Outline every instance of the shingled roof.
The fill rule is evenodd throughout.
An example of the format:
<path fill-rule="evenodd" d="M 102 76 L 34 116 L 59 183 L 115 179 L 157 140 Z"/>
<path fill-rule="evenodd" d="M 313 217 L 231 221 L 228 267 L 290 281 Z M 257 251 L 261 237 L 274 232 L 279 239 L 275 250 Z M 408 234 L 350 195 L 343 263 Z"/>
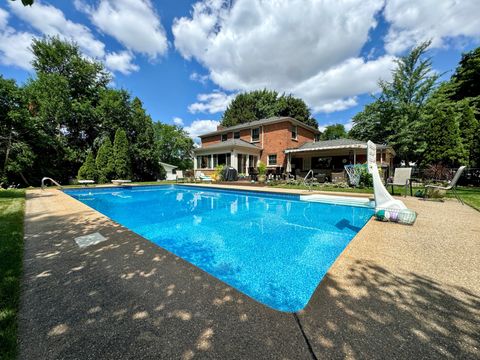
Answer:
<path fill-rule="evenodd" d="M 208 151 L 217 149 L 221 149 L 227 147 L 239 147 L 253 149 L 257 150 L 261 150 L 261 148 L 255 145 L 245 141 L 241 139 L 228 139 L 228 140 L 207 146 L 208 147 L 203 147 L 195 149 L 194 152 L 200 152 L 204 150 L 208 150 Z"/>
<path fill-rule="evenodd" d="M 301 126 L 310 130 L 315 133 L 320 133 L 319 130 L 300 121 L 290 117 L 271 117 L 269 118 L 263 119 L 249 122 L 229 127 L 226 127 L 213 132 L 208 133 L 199 135 L 200 138 L 204 137 L 211 136 L 242 129 L 256 127 L 268 124 L 275 123 L 283 121 L 289 121 L 296 125 Z"/>
<path fill-rule="evenodd" d="M 318 150 L 341 149 L 350 148 L 363 149 L 367 149 L 367 142 L 359 140 L 351 139 L 336 139 L 334 140 L 327 140 L 323 141 L 309 142 L 305 143 L 297 148 L 292 148 L 285 151 L 286 153 L 293 152 L 297 152 Z M 389 146 L 381 144 L 376 144 L 377 149 L 384 149 Z"/>

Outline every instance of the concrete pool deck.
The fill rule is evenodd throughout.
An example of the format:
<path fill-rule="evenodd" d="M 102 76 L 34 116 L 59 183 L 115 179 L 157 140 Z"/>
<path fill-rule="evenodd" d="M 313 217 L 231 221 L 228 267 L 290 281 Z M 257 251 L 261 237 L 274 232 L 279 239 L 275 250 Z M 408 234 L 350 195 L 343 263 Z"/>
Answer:
<path fill-rule="evenodd" d="M 278 312 L 260 304 L 192 265 L 146 240 L 58 190 L 28 190 L 26 207 L 24 272 L 19 319 L 20 359 L 194 359 L 198 358 L 229 359 L 422 358 L 480 358 L 480 213 L 455 201 L 427 202 L 412 198 L 404 199 L 407 205 L 420 214 L 414 227 L 370 221 L 351 242 L 320 283 L 306 308 L 297 314 Z M 108 240 L 80 250 L 73 238 L 95 232 L 101 233 Z"/>

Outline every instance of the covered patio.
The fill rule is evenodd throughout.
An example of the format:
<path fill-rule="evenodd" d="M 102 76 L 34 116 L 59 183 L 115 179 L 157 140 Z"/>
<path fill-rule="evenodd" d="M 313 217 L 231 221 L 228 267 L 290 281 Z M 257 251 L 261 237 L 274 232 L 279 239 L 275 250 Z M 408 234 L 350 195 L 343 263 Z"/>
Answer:
<path fill-rule="evenodd" d="M 214 172 L 216 166 L 221 165 L 230 166 L 236 169 L 239 174 L 247 175 L 249 167 L 256 167 L 261 153 L 262 149 L 254 145 L 240 139 L 229 139 L 229 140 L 203 148 L 198 148 L 194 150 L 195 157 L 194 166 L 194 170 L 200 170 L 208 175 Z"/>
<path fill-rule="evenodd" d="M 367 149 L 367 143 L 362 141 L 351 139 L 338 139 L 334 140 L 322 141 L 307 143 L 297 148 L 285 150 L 286 158 L 286 167 L 287 171 L 296 177 L 305 177 L 311 169 L 314 175 L 319 181 L 336 182 L 346 181 L 345 165 L 353 165 L 366 163 Z M 384 176 L 388 177 L 388 175 L 393 166 L 393 160 L 395 153 L 391 147 L 381 144 L 377 144 L 377 164 L 384 169 Z"/>

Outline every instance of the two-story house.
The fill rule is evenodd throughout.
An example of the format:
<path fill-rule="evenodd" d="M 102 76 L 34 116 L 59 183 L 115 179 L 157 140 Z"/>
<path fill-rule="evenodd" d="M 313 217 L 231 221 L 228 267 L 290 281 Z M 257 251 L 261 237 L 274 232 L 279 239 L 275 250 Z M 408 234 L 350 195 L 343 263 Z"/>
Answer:
<path fill-rule="evenodd" d="M 216 131 L 201 135 L 201 147 L 194 150 L 195 157 L 194 166 L 195 170 L 200 170 L 208 174 L 212 172 L 217 165 L 225 165 L 234 167 L 239 173 L 248 174 L 249 167 L 257 167 L 260 160 L 271 170 L 280 168 L 282 172 L 286 172 L 304 176 L 309 170 L 313 170 L 315 176 L 320 175 L 327 180 L 333 180 L 335 173 L 344 172 L 344 165 L 366 162 L 367 142 L 351 139 L 342 139 L 323 141 L 317 141 L 321 131 L 290 117 L 273 117 L 225 128 L 219 126 Z M 392 165 L 392 161 L 395 154 L 392 148 L 386 145 L 377 144 L 377 163 L 388 171 Z"/>
<path fill-rule="evenodd" d="M 287 162 L 285 150 L 289 148 L 296 148 L 306 143 L 314 142 L 320 133 L 318 129 L 307 125 L 293 118 L 287 117 L 273 117 L 225 128 L 219 126 L 216 131 L 201 135 L 201 147 L 195 150 L 195 170 L 200 169 L 208 174 L 218 165 L 226 165 L 234 167 L 239 173 L 248 174 L 248 167 L 256 167 L 260 160 L 270 168 L 285 167 Z"/>

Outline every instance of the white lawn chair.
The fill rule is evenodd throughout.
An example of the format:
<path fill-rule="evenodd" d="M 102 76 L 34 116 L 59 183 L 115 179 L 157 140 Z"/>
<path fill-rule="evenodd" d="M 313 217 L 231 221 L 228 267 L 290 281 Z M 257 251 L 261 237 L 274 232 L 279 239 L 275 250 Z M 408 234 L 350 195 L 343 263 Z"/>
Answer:
<path fill-rule="evenodd" d="M 404 196 L 406 197 L 408 189 L 410 185 L 412 168 L 408 168 L 407 167 L 403 168 L 396 168 L 395 170 L 394 177 L 392 182 L 387 182 L 387 185 L 391 185 L 392 192 L 392 196 L 394 192 L 394 186 L 402 186 L 405 188 L 405 192 Z"/>
<path fill-rule="evenodd" d="M 442 190 L 449 191 L 451 189 L 458 201 L 460 201 L 462 205 L 464 204 L 462 200 L 456 191 L 456 187 L 457 183 L 466 167 L 467 166 L 460 166 L 453 178 L 449 183 L 448 186 L 432 185 L 426 185 L 425 188 L 425 197 L 427 197 L 427 193 L 428 189 L 436 190 Z"/>
<path fill-rule="evenodd" d="M 180 181 L 184 182 L 185 180 L 183 173 L 183 171 L 181 170 L 176 170 L 176 182 L 178 183 Z"/>
<path fill-rule="evenodd" d="M 213 179 L 209 176 L 206 176 L 203 172 L 199 171 L 198 170 L 195 174 L 195 179 L 200 181 L 203 182 L 212 182 Z"/>

